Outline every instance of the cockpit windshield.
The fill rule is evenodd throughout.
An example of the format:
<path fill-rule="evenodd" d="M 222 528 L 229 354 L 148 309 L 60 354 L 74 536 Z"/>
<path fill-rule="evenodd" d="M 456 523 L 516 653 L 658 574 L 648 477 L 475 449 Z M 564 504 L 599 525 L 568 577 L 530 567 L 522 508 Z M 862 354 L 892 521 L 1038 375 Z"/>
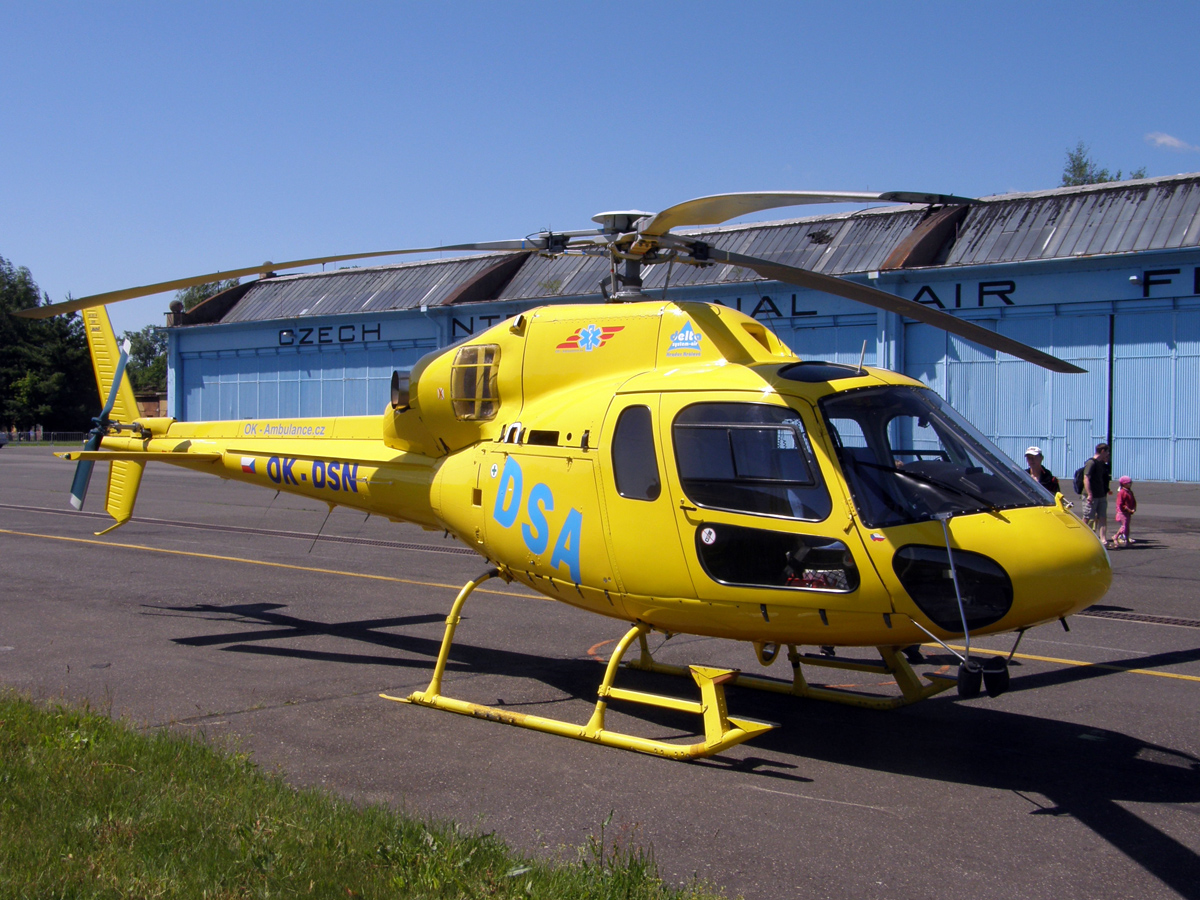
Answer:
<path fill-rule="evenodd" d="M 932 390 L 917 387 L 893 386 L 857 390 L 831 395 L 820 404 L 861 520 L 867 527 L 883 527 L 925 521 L 944 513 L 958 514 L 1053 504 L 1052 497 Z"/>

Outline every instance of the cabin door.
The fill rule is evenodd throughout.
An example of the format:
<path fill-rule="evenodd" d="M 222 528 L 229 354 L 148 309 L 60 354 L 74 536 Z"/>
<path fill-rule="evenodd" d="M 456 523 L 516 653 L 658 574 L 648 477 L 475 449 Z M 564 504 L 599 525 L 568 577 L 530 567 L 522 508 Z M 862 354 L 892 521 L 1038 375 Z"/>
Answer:
<path fill-rule="evenodd" d="M 865 561 L 859 538 L 850 529 L 842 491 L 831 489 L 810 435 L 811 406 L 804 411 L 764 399 L 761 392 L 708 392 L 699 396 L 682 392 L 663 395 L 661 436 L 668 449 L 668 478 L 679 537 L 701 599 L 754 604 L 888 612 L 891 600 L 877 591 L 860 591 L 859 559 Z"/>
<path fill-rule="evenodd" d="M 626 594 L 657 598 L 684 598 L 694 596 L 694 590 L 681 546 L 670 495 L 664 484 L 663 453 L 659 438 L 657 395 L 618 395 L 613 401 L 607 414 L 599 450 L 599 465 L 608 549 L 620 590 Z"/>

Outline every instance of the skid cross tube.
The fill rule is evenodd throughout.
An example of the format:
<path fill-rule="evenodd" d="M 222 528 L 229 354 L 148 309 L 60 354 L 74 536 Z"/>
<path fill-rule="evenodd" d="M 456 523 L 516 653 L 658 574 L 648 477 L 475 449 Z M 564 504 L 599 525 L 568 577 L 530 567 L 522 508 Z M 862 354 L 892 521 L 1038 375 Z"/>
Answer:
<path fill-rule="evenodd" d="M 891 709 L 908 705 L 937 694 L 955 686 L 957 680 L 948 676 L 926 674 L 930 684 L 924 684 L 897 647 L 883 646 L 876 647 L 883 661 L 877 664 L 800 653 L 795 645 L 787 644 L 788 656 L 794 673 L 791 682 L 751 675 L 735 671 L 728 683 L 735 686 L 874 709 Z M 880 696 L 854 690 L 810 685 L 802 672 L 802 664 L 845 670 L 892 675 L 902 696 Z M 686 667 L 654 661 L 644 634 L 640 638 L 640 659 L 628 664 L 630 668 L 667 674 L 684 675 L 690 670 Z"/>
<path fill-rule="evenodd" d="M 772 722 L 728 717 L 723 686 L 738 676 L 733 670 L 694 666 L 687 668 L 700 690 L 701 698 L 699 702 L 613 687 L 622 658 L 636 637 L 643 641 L 651 626 L 641 623 L 635 624 L 621 639 L 609 661 L 599 688 L 596 706 L 586 725 L 490 707 L 442 695 L 442 680 L 456 628 L 461 621 L 461 610 L 467 598 L 480 584 L 500 574 L 495 568 L 464 585 L 446 618 L 446 630 L 429 687 L 403 698 L 381 694 L 381 698 L 425 706 L 580 740 L 681 760 L 711 756 L 775 727 Z M 609 700 L 619 700 L 702 715 L 705 739 L 689 744 L 678 744 L 616 732 L 605 728 L 605 716 Z"/>

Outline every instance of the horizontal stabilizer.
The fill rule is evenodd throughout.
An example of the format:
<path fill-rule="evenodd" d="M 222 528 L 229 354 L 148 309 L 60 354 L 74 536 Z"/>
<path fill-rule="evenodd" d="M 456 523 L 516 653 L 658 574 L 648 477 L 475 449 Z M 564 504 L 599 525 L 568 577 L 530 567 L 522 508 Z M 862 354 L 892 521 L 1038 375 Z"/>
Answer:
<path fill-rule="evenodd" d="M 115 451 L 99 450 L 101 451 L 71 451 L 59 452 L 54 455 L 72 461 L 86 460 L 91 461 L 133 461 L 142 463 L 154 461 L 172 462 L 187 461 L 213 461 L 221 459 L 222 454 L 218 452 L 164 452 L 119 450 Z"/>

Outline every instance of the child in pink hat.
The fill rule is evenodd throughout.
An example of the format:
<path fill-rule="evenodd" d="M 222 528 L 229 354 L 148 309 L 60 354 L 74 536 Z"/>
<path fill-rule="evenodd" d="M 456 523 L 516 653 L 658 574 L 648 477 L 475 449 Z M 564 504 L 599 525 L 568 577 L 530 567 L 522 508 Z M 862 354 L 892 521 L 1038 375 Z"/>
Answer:
<path fill-rule="evenodd" d="M 1132 481 L 1129 475 L 1119 477 L 1119 489 L 1116 506 L 1116 517 L 1119 527 L 1115 540 L 1118 545 L 1135 543 L 1130 534 L 1130 522 L 1138 504 L 1131 488 Z"/>

